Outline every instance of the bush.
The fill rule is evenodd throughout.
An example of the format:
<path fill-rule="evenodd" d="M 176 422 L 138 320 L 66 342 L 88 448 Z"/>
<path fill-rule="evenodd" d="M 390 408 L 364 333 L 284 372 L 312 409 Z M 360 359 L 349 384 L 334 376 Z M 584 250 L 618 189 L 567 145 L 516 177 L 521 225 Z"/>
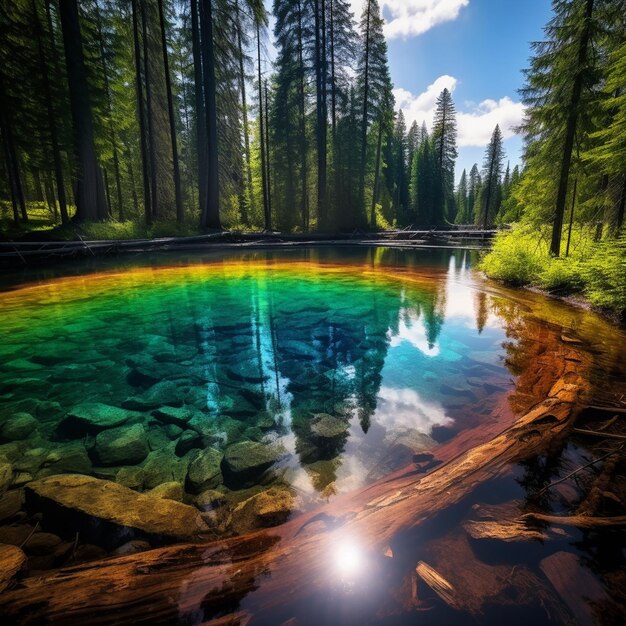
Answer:
<path fill-rule="evenodd" d="M 495 238 L 492 249 L 482 260 L 479 268 L 490 277 L 501 281 L 509 285 L 518 286 L 528 285 L 536 281 L 542 266 L 538 255 L 532 252 L 537 247 L 536 234 L 532 237 L 531 233 L 519 226 L 517 226 L 509 231 L 498 233 Z"/>
<path fill-rule="evenodd" d="M 550 292 L 555 293 L 568 294 L 581 292 L 584 286 L 584 280 L 582 276 L 582 265 L 579 261 L 569 258 L 547 258 L 540 271 L 537 280 L 537 284 L 542 288 Z"/>
<path fill-rule="evenodd" d="M 626 236 L 622 236 L 620 239 L 608 240 L 599 245 L 582 266 L 582 277 L 585 282 L 585 292 L 590 301 L 597 306 L 608 308 L 619 313 L 623 316 L 626 311 Z"/>

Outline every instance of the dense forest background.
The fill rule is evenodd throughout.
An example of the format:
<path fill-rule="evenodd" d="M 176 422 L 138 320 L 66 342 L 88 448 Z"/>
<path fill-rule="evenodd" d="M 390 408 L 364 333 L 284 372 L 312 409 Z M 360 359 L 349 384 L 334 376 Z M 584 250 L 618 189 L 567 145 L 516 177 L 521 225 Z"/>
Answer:
<path fill-rule="evenodd" d="M 4 0 L 0 8 L 0 126 L 3 166 L 0 170 L 3 228 L 28 228 L 28 220 L 66 225 L 87 222 L 158 225 L 173 232 L 218 228 L 294 231 L 340 231 L 475 224 L 484 228 L 521 221 L 535 231 L 549 225 L 548 243 L 553 256 L 569 252 L 573 230 L 583 224 L 598 229 L 594 237 L 619 234 L 623 224 L 626 189 L 626 3 L 622 0 L 553 0 L 553 17 L 541 42 L 534 43 L 522 95 L 527 108 L 522 130 L 526 139 L 523 167 L 508 167 L 499 127 L 495 128 L 483 162 L 455 177 L 456 127 L 454 102 L 448 89 L 440 94 L 430 134 L 426 124 L 407 126 L 402 112 L 395 109 L 380 8 L 377 0 L 364 0 L 361 15 L 353 16 L 348 0 L 274 0 L 274 33 L 268 32 L 268 18 L 262 0 Z M 275 61 L 268 62 L 267 47 L 271 38 L 277 51 Z"/>

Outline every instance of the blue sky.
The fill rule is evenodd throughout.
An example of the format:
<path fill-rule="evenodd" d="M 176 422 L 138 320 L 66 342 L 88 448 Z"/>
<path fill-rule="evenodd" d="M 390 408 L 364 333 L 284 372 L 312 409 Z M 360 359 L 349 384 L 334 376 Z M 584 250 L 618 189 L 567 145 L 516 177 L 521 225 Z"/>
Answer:
<path fill-rule="evenodd" d="M 456 169 L 457 181 L 464 167 L 469 171 L 474 162 L 481 167 L 485 149 L 495 125 L 499 123 L 504 135 L 506 155 L 512 167 L 520 161 L 522 142 L 513 129 L 522 121 L 523 109 L 517 90 L 523 85 L 522 69 L 527 68 L 531 42 L 542 38 L 542 29 L 551 16 L 551 0 L 378 0 L 386 22 L 385 28 L 389 47 L 389 63 L 396 96 L 396 106 L 404 111 L 409 126 L 413 120 L 431 125 L 436 98 L 444 87 L 451 89 L 457 111 L 459 156 Z M 364 0 L 350 0 L 357 20 L 361 14 Z M 275 57 L 270 45 L 269 56 Z M 269 9 L 272 1 L 266 0 Z"/>
<path fill-rule="evenodd" d="M 459 158 L 457 162 L 457 180 L 463 168 L 469 169 L 475 161 L 481 166 L 485 148 L 496 123 L 500 123 L 506 139 L 505 149 L 512 166 L 520 160 L 522 140 L 513 134 L 513 129 L 521 120 L 523 109 L 517 90 L 523 85 L 522 69 L 526 67 L 531 53 L 530 42 L 543 38 L 542 28 L 551 16 L 550 0 L 379 0 L 386 22 L 390 69 L 396 92 L 396 104 L 403 109 L 409 121 L 426 119 L 427 125 L 431 123 L 434 100 L 443 87 L 451 88 L 458 115 L 459 135 Z M 363 0 L 352 0 L 352 6 L 360 12 Z"/>

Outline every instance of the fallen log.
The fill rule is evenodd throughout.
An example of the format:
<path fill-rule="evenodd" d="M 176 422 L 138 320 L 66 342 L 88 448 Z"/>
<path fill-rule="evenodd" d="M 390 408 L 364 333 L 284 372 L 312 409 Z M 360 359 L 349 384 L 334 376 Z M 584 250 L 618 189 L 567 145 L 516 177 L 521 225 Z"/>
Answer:
<path fill-rule="evenodd" d="M 567 400 L 563 400 L 557 384 L 553 395 L 537 405 L 498 434 L 449 459 L 426 475 L 404 470 L 354 494 L 339 498 L 314 512 L 287 522 L 279 527 L 227 540 L 201 544 L 177 545 L 137 554 L 66 568 L 43 577 L 25 579 L 21 588 L 4 593 L 0 599 L 0 613 L 5 623 L 36 624 L 45 623 L 88 624 L 240 623 L 224 621 L 224 613 L 245 609 L 244 623 L 251 615 L 252 623 L 282 623 L 298 616 L 310 624 L 310 610 L 331 611 L 342 604 L 346 589 L 350 590 L 352 617 L 375 615 L 384 594 L 407 574 L 402 557 L 388 559 L 385 554 L 400 534 L 433 518 L 471 493 L 476 486 L 508 472 L 511 464 L 540 454 L 570 431 L 580 410 L 579 402 L 588 391 L 585 374 L 590 362 L 576 352 L 576 359 L 563 358 L 569 347 L 555 352 L 555 378 L 567 377 Z M 332 612 L 321 620 L 332 621 Z"/>
<path fill-rule="evenodd" d="M 550 524 L 568 526 L 587 529 L 626 526 L 626 516 L 598 517 L 582 515 L 564 516 L 549 515 L 540 513 L 527 513 L 522 516 L 522 519 L 530 519 L 543 522 Z"/>

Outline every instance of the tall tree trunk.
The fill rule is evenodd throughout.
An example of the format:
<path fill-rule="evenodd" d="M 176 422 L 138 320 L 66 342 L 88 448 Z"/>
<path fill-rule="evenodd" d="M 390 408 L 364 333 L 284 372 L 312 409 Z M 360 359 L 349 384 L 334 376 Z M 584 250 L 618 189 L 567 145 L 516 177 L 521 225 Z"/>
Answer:
<path fill-rule="evenodd" d="M 206 117 L 208 152 L 207 167 L 208 175 L 207 198 L 206 210 L 202 216 L 201 224 L 202 228 L 220 229 L 219 192 L 218 147 L 215 66 L 213 32 L 213 13 L 212 0 L 201 0 L 201 41 L 203 65 L 204 91 L 204 106 Z"/>
<path fill-rule="evenodd" d="M 0 67 L 0 132 L 3 144 L 6 168 L 13 211 L 13 220 L 16 227 L 20 221 L 20 205 L 23 200 L 23 196 L 19 182 L 19 174 L 15 169 L 15 165 L 18 161 L 14 157 L 15 147 L 14 147 L 12 130 L 10 125 L 9 114 L 9 109 L 6 104 L 6 97 L 4 89 L 4 80 Z"/>
<path fill-rule="evenodd" d="M 104 167 L 102 167 L 104 183 L 105 197 L 108 214 L 109 217 L 112 217 L 113 214 L 112 209 L 110 188 L 107 169 Z"/>
<path fill-rule="evenodd" d="M 572 154 L 578 121 L 578 109 L 582 92 L 584 76 L 584 68 L 587 59 L 590 36 L 591 22 L 594 4 L 594 0 L 586 0 L 585 20 L 580 38 L 578 53 L 578 71 L 574 80 L 570 102 L 565 132 L 565 139 L 561 164 L 551 243 L 551 254 L 558 257 L 560 253 L 563 224 Z"/>
<path fill-rule="evenodd" d="M 208 163 L 208 151 L 206 125 L 206 115 L 204 105 L 204 84 L 202 60 L 202 51 L 200 35 L 200 24 L 198 0 L 191 0 L 192 49 L 194 72 L 196 127 L 197 144 L 198 176 L 199 207 L 201 216 L 205 215 L 207 211 Z"/>
<path fill-rule="evenodd" d="M 307 149 L 306 126 L 305 95 L 305 70 L 303 57 L 302 14 L 302 0 L 298 0 L 298 43 L 299 85 L 299 107 L 300 127 L 299 131 L 300 137 L 301 175 L 301 199 L 302 227 L 305 232 L 309 230 L 309 226 L 310 220 L 309 216 L 307 187 L 308 179 Z"/>
<path fill-rule="evenodd" d="M 175 196 L 175 201 L 177 222 L 182 223 L 184 220 L 184 210 L 182 200 L 179 160 L 176 132 L 176 122 L 173 101 L 167 46 L 166 28 L 163 6 L 163 0 L 158 0 L 158 6 L 161 36 L 161 41 L 164 70 L 169 123 L 173 165 L 173 173 Z"/>
<path fill-rule="evenodd" d="M 272 222 L 271 217 L 272 213 L 271 172 L 270 145 L 269 134 L 269 102 L 267 80 L 265 82 L 265 137 L 266 153 L 267 175 L 268 205 L 268 211 L 266 219 L 266 230 L 271 231 L 272 229 Z"/>
<path fill-rule="evenodd" d="M 120 167 L 117 142 L 113 119 L 113 110 L 111 94 L 105 50 L 101 19 L 98 3 L 96 1 L 95 6 L 96 19 L 99 42 L 100 57 L 103 76 L 109 121 L 109 138 L 111 142 L 116 188 L 118 216 L 120 221 L 124 221 L 125 217 L 123 202 Z M 107 193 L 109 193 L 109 212 L 112 216 L 111 200 L 107 182 Z"/>
<path fill-rule="evenodd" d="M 191 136 L 191 126 L 189 116 L 189 103 L 186 83 L 184 77 L 184 71 L 183 58 L 181 54 L 179 58 L 180 63 L 181 87 L 183 103 L 185 130 L 188 141 Z M 195 206 L 195 193 L 193 184 L 192 165 L 192 158 L 191 151 L 188 146 L 186 151 L 187 157 L 187 180 L 189 199 L 190 205 Z M 186 19 L 182 28 L 187 28 Z"/>
<path fill-rule="evenodd" d="M 490 168 L 488 177 L 487 182 L 487 190 L 486 197 L 484 205 L 483 222 L 483 230 L 487 230 L 489 223 L 489 214 L 491 199 L 493 191 L 493 170 L 495 165 L 493 155 L 490 162 Z"/>
<path fill-rule="evenodd" d="M 259 110 L 261 166 L 261 172 L 263 196 L 264 214 L 264 220 L 265 228 L 268 229 L 268 225 L 270 221 L 269 196 L 268 189 L 268 183 L 265 146 L 265 121 L 263 101 L 261 61 L 260 26 L 258 20 L 256 25 L 257 35 L 257 70 Z"/>
<path fill-rule="evenodd" d="M 152 203 L 149 172 L 148 149 L 144 104 L 142 75 L 141 70 L 141 52 L 139 35 L 138 14 L 138 0 L 132 0 L 132 14 L 135 62 L 137 108 L 140 130 L 140 143 L 141 155 L 145 221 L 148 225 L 152 223 Z"/>
<path fill-rule="evenodd" d="M 372 196 L 370 226 L 373 232 L 376 230 L 376 212 L 375 214 L 380 172 L 380 164 L 382 145 L 383 126 L 382 115 L 379 123 L 375 169 L 375 176 Z"/>
<path fill-rule="evenodd" d="M 137 215 L 139 212 L 138 198 L 136 188 L 136 182 L 134 173 L 133 160 L 133 155 L 131 149 L 127 145 L 126 150 L 128 161 L 128 172 L 130 180 L 131 188 L 131 192 L 133 200 L 134 213 Z"/>
<path fill-rule="evenodd" d="M 626 174 L 622 174 L 622 183 L 619 203 L 616 217 L 615 226 L 615 231 L 617 236 L 621 232 L 624 222 L 625 211 L 626 201 Z"/>
<path fill-rule="evenodd" d="M 95 151 L 93 120 L 85 68 L 77 0 L 59 0 L 60 17 L 62 27 L 73 128 L 74 146 L 76 157 L 76 173 L 75 196 L 77 208 L 76 216 L 77 220 L 102 220 L 107 218 L 107 211 L 102 174 Z"/>
<path fill-rule="evenodd" d="M 246 199 L 250 204 L 250 208 L 254 210 L 254 203 L 252 191 L 252 173 L 249 131 L 246 90 L 246 80 L 244 62 L 244 54 L 242 40 L 242 25 L 239 4 L 239 0 L 235 1 L 237 25 L 237 38 L 239 61 L 239 79 L 242 104 L 243 136 L 246 167 L 247 189 Z M 248 224 L 247 206 L 242 205 L 241 210 L 241 217 L 243 224 Z"/>
<path fill-rule="evenodd" d="M 334 14 L 334 0 L 330 0 L 330 16 L 329 20 L 330 24 L 330 48 L 331 70 L 331 109 L 332 139 L 334 144 L 336 133 L 336 64 L 335 53 L 334 30 L 334 23 L 335 19 Z"/>
<path fill-rule="evenodd" d="M 577 184 L 578 180 L 577 177 L 574 181 L 574 186 L 572 194 L 572 200 L 570 212 L 570 218 L 568 231 L 568 235 L 566 249 L 566 257 L 568 257 L 570 249 L 571 238 L 573 226 L 575 205 L 576 201 L 577 191 Z"/>
<path fill-rule="evenodd" d="M 140 0 L 142 32 L 144 75 L 146 98 L 147 139 L 149 162 L 150 187 L 151 201 L 151 220 L 156 219 L 159 215 L 158 190 L 158 182 L 156 162 L 156 139 L 154 129 L 154 120 L 152 102 L 152 87 L 150 75 L 150 63 L 148 33 L 147 6 L 146 0 Z"/>
<path fill-rule="evenodd" d="M 369 70 L 370 48 L 371 1 L 367 0 L 366 25 L 365 48 L 364 82 L 362 123 L 361 134 L 360 174 L 359 191 L 359 201 L 360 211 L 364 210 L 365 200 L 365 177 L 366 167 L 367 145 L 368 118 L 369 112 L 368 108 L 369 90 Z"/>
<path fill-rule="evenodd" d="M 48 127 L 51 140 L 57 193 L 62 224 L 67 224 L 69 220 L 67 210 L 67 202 L 66 197 L 62 163 L 58 139 L 56 122 L 47 64 L 44 50 L 42 29 L 35 0 L 32 0 L 32 10 L 38 49 L 39 63 L 44 89 L 44 97 L 46 101 L 46 110 L 48 122 Z"/>
<path fill-rule="evenodd" d="M 326 209 L 327 191 L 326 187 L 327 181 L 327 124 L 326 101 L 326 54 L 325 45 L 326 41 L 325 32 L 325 0 L 315 0 L 314 6 L 315 14 L 315 54 L 317 117 L 316 126 L 318 177 L 318 229 L 324 230 L 327 226 L 327 213 Z"/>

